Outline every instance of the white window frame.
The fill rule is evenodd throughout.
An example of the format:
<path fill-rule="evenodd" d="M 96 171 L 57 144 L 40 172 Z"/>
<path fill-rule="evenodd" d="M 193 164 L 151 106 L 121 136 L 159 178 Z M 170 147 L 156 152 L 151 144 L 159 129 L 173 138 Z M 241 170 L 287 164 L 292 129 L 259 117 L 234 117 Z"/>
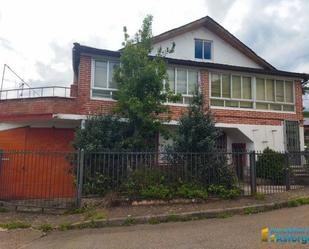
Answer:
<path fill-rule="evenodd" d="M 109 83 L 109 78 L 110 62 L 116 63 L 120 63 L 117 60 L 108 58 L 99 58 L 101 59 L 92 58 L 91 61 L 91 86 L 90 93 L 91 99 L 97 100 L 101 100 L 116 101 L 116 100 L 112 98 L 113 92 L 119 91 L 117 90 L 119 89 L 109 87 L 110 81 Z M 100 62 L 106 62 L 107 64 L 107 78 L 106 76 L 107 82 L 107 87 L 96 87 L 94 86 L 95 76 L 95 63 L 96 61 Z M 100 90 L 109 91 L 111 96 L 110 98 L 106 97 L 94 97 L 93 94 L 93 90 Z"/>
<path fill-rule="evenodd" d="M 213 41 L 211 40 L 204 39 L 198 38 L 194 38 L 194 59 L 198 60 L 207 61 L 212 61 L 214 57 L 213 52 L 214 52 L 213 47 Z M 202 58 L 196 58 L 195 55 L 195 41 L 198 40 L 202 41 Z M 204 58 L 204 44 L 205 42 L 210 43 L 210 59 Z"/>
<path fill-rule="evenodd" d="M 271 77 L 263 75 L 259 76 L 254 75 L 234 73 L 222 71 L 211 71 L 209 74 L 209 104 L 212 108 L 225 109 L 247 110 L 254 111 L 269 112 L 292 113 L 296 113 L 295 84 L 295 80 L 291 79 L 276 77 Z M 243 77 L 251 77 L 251 99 L 243 99 L 243 89 L 241 89 L 241 95 L 242 99 L 232 98 L 232 86 L 233 88 L 232 80 L 232 76 L 241 76 L 241 88 L 243 87 Z M 274 101 L 260 100 L 256 100 L 256 78 L 264 79 L 264 83 L 265 99 L 267 98 L 266 85 L 266 79 L 274 80 L 274 91 L 275 97 Z M 231 86 L 230 89 L 231 93 L 230 94 L 231 98 L 222 98 L 222 74 L 230 74 L 230 82 Z M 212 83 L 212 74 L 217 74 L 219 75 L 221 91 L 221 97 L 211 97 L 212 89 L 211 90 Z M 276 101 L 276 81 L 280 81 L 278 80 L 283 81 L 284 97 L 285 102 Z M 293 95 L 293 102 L 286 102 L 286 95 L 285 82 L 292 82 L 293 86 L 292 85 Z M 238 107 L 227 107 L 225 101 L 239 101 Z M 211 105 L 211 99 L 216 100 L 221 100 L 224 102 L 224 106 L 217 106 Z M 240 102 L 253 102 L 252 108 L 248 108 L 240 107 Z M 257 103 L 264 103 L 268 105 L 268 109 L 257 109 L 256 106 Z M 281 105 L 281 110 L 271 110 L 270 107 L 272 104 L 276 104 Z M 284 105 L 294 106 L 293 111 L 283 111 Z"/>
<path fill-rule="evenodd" d="M 176 102 L 171 102 L 167 101 L 166 104 L 170 105 L 183 106 L 188 106 L 189 104 L 184 102 L 185 98 L 193 98 L 193 94 L 189 94 L 189 71 L 193 71 L 197 72 L 197 87 L 200 88 L 200 70 L 196 68 L 182 67 L 173 66 L 172 68 L 174 71 L 174 93 L 175 95 L 180 94 L 182 99 L 182 103 Z M 185 70 L 186 70 L 186 94 L 177 93 L 177 73 L 178 69 Z M 166 82 L 164 79 L 164 90 L 165 88 Z"/>

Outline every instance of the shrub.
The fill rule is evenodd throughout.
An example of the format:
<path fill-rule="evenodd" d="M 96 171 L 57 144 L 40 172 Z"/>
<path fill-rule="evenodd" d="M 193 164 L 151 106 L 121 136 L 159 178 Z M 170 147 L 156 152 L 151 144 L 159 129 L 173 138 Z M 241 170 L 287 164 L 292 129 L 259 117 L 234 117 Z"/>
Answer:
<path fill-rule="evenodd" d="M 83 186 L 83 190 L 85 194 L 97 194 L 101 196 L 103 196 L 108 192 L 112 190 L 113 186 L 113 184 L 111 178 L 105 175 L 96 172 L 94 176 L 95 177 L 86 177 L 86 180 L 84 185 Z"/>
<path fill-rule="evenodd" d="M 40 226 L 40 230 L 42 230 L 44 232 L 49 232 L 53 230 L 53 228 L 51 224 L 43 224 Z"/>
<path fill-rule="evenodd" d="M 235 186 L 230 189 L 228 189 L 225 187 L 221 185 L 210 185 L 208 188 L 209 193 L 210 193 L 215 196 L 225 199 L 233 199 L 239 196 L 240 195 L 240 191 L 239 188 L 235 187 Z"/>
<path fill-rule="evenodd" d="M 285 180 L 285 171 L 286 159 L 284 154 L 275 151 L 270 149 L 271 148 L 266 148 L 261 155 L 260 154 L 256 163 L 256 171 L 257 177 L 270 180 L 272 184 L 284 184 Z"/>
<path fill-rule="evenodd" d="M 207 189 L 197 185 L 189 184 L 182 184 L 177 190 L 177 196 L 185 198 L 187 198 L 194 199 L 192 198 L 204 199 L 204 200 L 208 198 L 208 194 Z"/>
<path fill-rule="evenodd" d="M 153 192 L 157 190 L 162 192 L 163 197 L 167 192 L 165 188 L 162 187 L 167 185 L 166 177 L 164 173 L 164 172 L 161 171 L 157 169 L 139 169 L 141 170 L 136 170 L 129 176 L 128 180 L 124 183 L 122 187 L 122 191 L 130 197 L 139 197 L 142 193 L 143 190 L 143 197 L 148 196 L 149 199 L 152 194 Z"/>
<path fill-rule="evenodd" d="M 170 189 L 162 184 L 158 185 L 148 186 L 140 191 L 140 196 L 141 198 L 150 199 L 168 199 L 172 197 L 172 193 Z"/>

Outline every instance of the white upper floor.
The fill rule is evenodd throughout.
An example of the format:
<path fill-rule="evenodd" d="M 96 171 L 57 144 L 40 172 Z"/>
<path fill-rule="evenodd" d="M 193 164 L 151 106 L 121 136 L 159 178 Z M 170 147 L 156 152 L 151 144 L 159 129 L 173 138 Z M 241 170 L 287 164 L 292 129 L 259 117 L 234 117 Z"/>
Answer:
<path fill-rule="evenodd" d="M 154 44 L 152 54 L 155 55 L 157 51 L 161 46 L 163 49 L 167 47 L 171 47 L 171 43 L 175 43 L 175 48 L 173 53 L 167 55 L 167 57 L 178 59 L 189 60 L 203 62 L 211 62 L 215 63 L 231 65 L 236 66 L 256 68 L 263 68 L 250 58 L 244 54 L 214 33 L 204 27 L 200 27 L 198 28 L 181 34 L 163 41 Z M 199 53 L 199 41 L 203 42 L 201 52 L 207 55 L 200 59 Z"/>

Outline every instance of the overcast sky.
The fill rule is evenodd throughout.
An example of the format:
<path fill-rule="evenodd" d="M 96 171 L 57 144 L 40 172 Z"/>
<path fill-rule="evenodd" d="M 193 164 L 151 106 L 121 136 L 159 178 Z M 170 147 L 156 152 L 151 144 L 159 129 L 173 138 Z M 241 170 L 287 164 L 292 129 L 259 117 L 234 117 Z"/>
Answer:
<path fill-rule="evenodd" d="M 123 39 L 122 29 L 125 24 L 130 34 L 134 34 L 147 14 L 154 15 L 153 32 L 157 34 L 182 25 L 207 15 L 213 18 L 261 56 L 279 69 L 309 73 L 309 0 L 192 0 L 188 1 L 156 0 L 117 0 L 107 1 L 99 0 L 75 1 L 63 0 L 0 0 L 0 67 L 5 63 L 9 65 L 28 82 L 33 86 L 45 84 L 54 85 L 70 85 L 72 81 L 71 51 L 73 41 L 86 45 L 115 50 L 119 48 Z M 17 83 L 12 76 L 6 75 L 9 81 L 5 81 L 5 88 L 14 87 Z"/>

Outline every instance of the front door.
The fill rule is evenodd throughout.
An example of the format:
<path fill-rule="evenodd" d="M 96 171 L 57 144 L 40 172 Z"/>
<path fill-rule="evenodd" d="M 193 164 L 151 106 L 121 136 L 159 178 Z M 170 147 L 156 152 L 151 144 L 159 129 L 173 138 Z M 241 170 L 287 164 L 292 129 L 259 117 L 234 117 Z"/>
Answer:
<path fill-rule="evenodd" d="M 235 166 L 237 176 L 239 180 L 243 180 L 244 176 L 244 170 L 246 163 L 246 153 L 245 155 L 246 148 L 246 144 L 244 143 L 232 143 L 233 162 L 233 163 Z"/>

